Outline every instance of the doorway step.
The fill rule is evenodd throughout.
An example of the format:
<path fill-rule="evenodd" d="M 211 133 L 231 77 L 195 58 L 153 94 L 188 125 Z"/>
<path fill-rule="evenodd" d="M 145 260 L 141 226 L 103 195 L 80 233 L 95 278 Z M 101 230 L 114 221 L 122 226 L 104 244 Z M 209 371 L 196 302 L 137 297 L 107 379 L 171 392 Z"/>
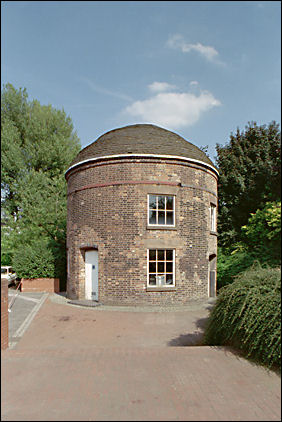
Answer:
<path fill-rule="evenodd" d="M 83 299 L 85 300 L 72 300 L 67 302 L 70 304 L 77 305 L 81 306 L 92 307 L 100 306 L 102 304 L 96 301 L 90 300 Z"/>

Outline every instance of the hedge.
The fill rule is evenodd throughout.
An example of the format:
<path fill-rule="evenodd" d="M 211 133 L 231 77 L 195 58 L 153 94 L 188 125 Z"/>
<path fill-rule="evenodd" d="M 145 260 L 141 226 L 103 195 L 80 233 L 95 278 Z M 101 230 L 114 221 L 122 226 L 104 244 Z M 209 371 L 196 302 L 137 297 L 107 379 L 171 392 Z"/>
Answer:
<path fill-rule="evenodd" d="M 245 252 L 246 251 L 238 252 L 235 254 L 224 254 L 220 247 L 218 249 L 217 272 L 217 291 L 223 287 L 229 284 L 234 282 L 236 276 L 237 276 L 244 271 L 251 267 L 254 262 L 256 258 L 249 253 Z"/>
<path fill-rule="evenodd" d="M 24 246 L 20 245 L 15 251 L 12 262 L 13 267 L 20 278 L 37 278 L 48 277 L 52 278 L 57 276 L 57 274 L 54 256 L 47 240 L 43 239 L 39 239 Z"/>
<path fill-rule="evenodd" d="M 238 276 L 233 283 L 222 288 L 217 298 L 216 304 L 212 309 L 206 328 L 204 336 L 204 343 L 207 345 L 227 345 L 236 347 L 245 352 L 246 356 L 251 358 L 260 363 L 270 367 L 274 366 L 281 368 L 281 268 L 262 268 L 260 264 L 256 263 L 250 268 Z"/>

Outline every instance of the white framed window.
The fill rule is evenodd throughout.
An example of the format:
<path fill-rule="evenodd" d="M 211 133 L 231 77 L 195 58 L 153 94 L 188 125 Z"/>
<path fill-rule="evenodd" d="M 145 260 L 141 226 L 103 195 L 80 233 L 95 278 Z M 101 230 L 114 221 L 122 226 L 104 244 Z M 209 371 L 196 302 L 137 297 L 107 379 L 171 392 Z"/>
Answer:
<path fill-rule="evenodd" d="M 210 224 L 211 224 L 210 228 L 212 232 L 216 232 L 216 207 L 215 205 L 211 203 L 210 206 Z"/>
<path fill-rule="evenodd" d="M 175 196 L 171 195 L 166 195 L 148 194 L 148 226 L 155 226 L 157 225 L 161 226 L 175 226 Z"/>
<path fill-rule="evenodd" d="M 154 287 L 158 288 L 163 287 L 175 287 L 175 249 L 147 249 L 147 287 Z"/>

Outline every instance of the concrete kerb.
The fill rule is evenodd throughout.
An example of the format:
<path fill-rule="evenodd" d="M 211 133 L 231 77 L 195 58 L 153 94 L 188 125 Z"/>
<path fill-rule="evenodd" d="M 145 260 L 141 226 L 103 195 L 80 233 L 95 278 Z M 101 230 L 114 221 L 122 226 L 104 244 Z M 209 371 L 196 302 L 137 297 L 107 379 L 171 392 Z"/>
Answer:
<path fill-rule="evenodd" d="M 94 307 L 87 306 L 87 309 L 94 309 L 97 311 L 110 311 L 133 312 L 173 312 L 194 311 L 202 309 L 211 309 L 214 305 L 216 301 L 216 298 L 210 298 L 208 299 L 196 299 L 192 300 L 188 303 L 183 305 L 174 305 L 162 306 L 148 305 L 140 306 L 142 305 L 135 306 L 103 305 L 102 303 L 97 306 L 92 306 Z M 62 292 L 56 293 L 49 294 L 49 299 L 54 303 L 70 306 L 78 308 L 85 308 L 85 306 L 75 303 L 74 305 L 70 299 L 66 297 L 66 292 Z"/>

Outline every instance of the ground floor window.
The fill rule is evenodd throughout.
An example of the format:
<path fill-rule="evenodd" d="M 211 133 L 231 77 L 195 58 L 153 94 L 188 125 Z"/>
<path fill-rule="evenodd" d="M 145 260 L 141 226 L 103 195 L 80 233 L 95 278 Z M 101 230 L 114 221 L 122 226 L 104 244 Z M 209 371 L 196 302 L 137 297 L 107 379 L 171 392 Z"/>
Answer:
<path fill-rule="evenodd" d="M 148 276 L 147 283 L 148 287 L 154 287 L 175 286 L 175 249 L 148 249 L 147 253 L 148 267 Z"/>

